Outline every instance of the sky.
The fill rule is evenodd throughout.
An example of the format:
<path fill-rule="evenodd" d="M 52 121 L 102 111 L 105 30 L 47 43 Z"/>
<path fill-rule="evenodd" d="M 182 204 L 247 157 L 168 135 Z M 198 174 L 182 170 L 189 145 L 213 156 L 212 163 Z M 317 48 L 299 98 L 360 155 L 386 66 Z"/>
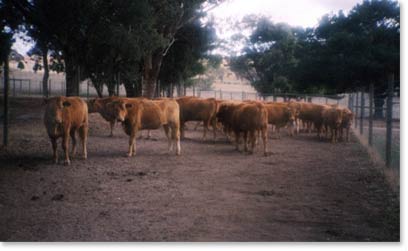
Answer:
<path fill-rule="evenodd" d="M 227 0 L 209 13 L 214 15 L 216 19 L 231 18 L 241 18 L 246 15 L 251 14 L 260 14 L 268 16 L 275 22 L 285 22 L 292 26 L 312 27 L 315 26 L 323 15 L 331 12 L 336 13 L 340 10 L 348 11 L 358 3 L 362 3 L 362 0 Z"/>
<path fill-rule="evenodd" d="M 275 22 L 285 22 L 292 26 L 312 27 L 317 25 L 319 20 L 324 14 L 331 13 L 336 13 L 340 10 L 347 12 L 358 3 L 362 3 L 362 0 L 227 0 L 216 8 L 211 10 L 209 14 L 213 16 L 217 24 L 218 24 L 216 28 L 218 36 L 223 39 L 228 39 L 232 32 L 227 23 L 226 20 L 232 21 L 241 19 L 243 16 L 252 14 L 259 15 L 264 15 L 269 17 Z M 25 43 L 16 37 L 16 42 L 12 47 L 20 53 L 25 55 L 32 45 L 29 43 Z"/>

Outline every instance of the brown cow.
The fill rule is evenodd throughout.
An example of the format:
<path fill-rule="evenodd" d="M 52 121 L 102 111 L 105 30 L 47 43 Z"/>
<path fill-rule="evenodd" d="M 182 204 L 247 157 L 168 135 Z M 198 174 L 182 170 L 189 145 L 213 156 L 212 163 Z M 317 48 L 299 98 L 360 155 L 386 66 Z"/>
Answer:
<path fill-rule="evenodd" d="M 136 155 L 136 136 L 138 131 L 148 129 L 148 130 L 157 129 L 163 126 L 166 135 L 168 139 L 169 147 L 169 151 L 172 151 L 173 145 L 174 143 L 176 146 L 176 155 L 180 155 L 181 150 L 180 147 L 180 130 L 179 105 L 175 100 L 171 99 L 154 100 L 138 99 L 123 99 L 107 104 L 113 108 L 115 119 L 121 122 L 125 133 L 129 135 L 129 144 L 128 157 Z"/>
<path fill-rule="evenodd" d="M 44 118 L 44 123 L 51 141 L 53 150 L 53 161 L 58 164 L 57 143 L 58 138 L 62 137 L 62 145 L 65 155 L 65 159 L 64 164 L 70 165 L 69 150 L 69 138 L 71 135 L 72 143 L 72 149 L 71 154 L 73 158 L 76 152 L 76 132 L 78 132 L 82 142 L 83 152 L 83 158 L 87 159 L 87 149 L 86 149 L 88 129 L 88 108 L 86 103 L 79 97 L 64 97 L 60 96 L 60 97 L 45 99 L 46 106 Z"/>
<path fill-rule="evenodd" d="M 225 103 L 220 105 L 220 108 L 217 114 L 217 117 L 222 124 L 229 130 L 233 131 L 235 135 L 235 141 L 236 149 L 239 150 L 239 144 L 240 134 L 243 133 L 245 151 L 248 151 L 248 137 L 251 144 L 251 148 L 249 152 L 253 153 L 256 140 L 256 135 L 257 131 L 261 131 L 262 135 L 264 151 L 264 155 L 267 156 L 267 136 L 268 114 L 267 110 L 263 104 L 258 102 L 251 103 Z"/>
<path fill-rule="evenodd" d="M 216 122 L 217 124 L 216 118 L 217 104 L 216 99 L 212 98 L 205 99 L 196 97 L 192 97 L 188 96 L 189 97 L 181 97 L 176 99 L 179 105 L 180 109 L 180 118 L 181 134 L 184 139 L 184 126 L 185 122 L 190 121 L 203 121 L 204 130 L 203 135 L 203 139 L 205 139 L 207 131 L 210 125 L 212 126 L 214 135 L 214 141 L 216 138 L 216 131 L 217 127 Z"/>
<path fill-rule="evenodd" d="M 113 130 L 116 122 L 114 115 L 113 117 L 113 112 L 108 109 L 107 104 L 112 102 L 113 101 L 118 100 L 121 98 L 112 96 L 113 97 L 99 98 L 91 99 L 87 102 L 88 106 L 88 112 L 90 113 L 94 113 L 98 112 L 104 119 L 110 123 L 110 135 L 112 138 L 113 134 Z"/>
<path fill-rule="evenodd" d="M 346 108 L 343 108 L 343 115 L 340 132 L 340 139 L 344 140 L 343 139 L 343 130 L 346 130 L 346 140 L 348 143 L 349 139 L 350 129 L 354 118 L 354 114 L 353 113 L 350 109 Z"/>
<path fill-rule="evenodd" d="M 317 131 L 317 134 L 320 139 L 321 137 L 321 133 L 323 122 L 322 111 L 328 106 L 318 104 L 302 102 L 299 102 L 300 105 L 299 118 L 300 119 L 309 126 L 313 125 Z M 309 134 L 310 132 L 310 126 L 309 128 Z"/>
<path fill-rule="evenodd" d="M 324 126 L 326 130 L 326 136 L 330 128 L 331 136 L 331 142 L 336 144 L 339 133 L 339 129 L 340 131 L 343 119 L 343 109 L 335 106 L 328 106 L 322 111 L 323 123 Z"/>
<path fill-rule="evenodd" d="M 268 123 L 274 126 L 275 126 L 276 130 L 277 130 L 278 138 L 280 138 L 280 128 L 284 127 L 287 125 L 289 126 L 288 131 L 289 135 L 293 137 L 293 126 L 295 125 L 298 114 L 298 111 L 292 106 L 287 103 L 270 102 L 266 102 L 265 105 L 268 111 Z"/>

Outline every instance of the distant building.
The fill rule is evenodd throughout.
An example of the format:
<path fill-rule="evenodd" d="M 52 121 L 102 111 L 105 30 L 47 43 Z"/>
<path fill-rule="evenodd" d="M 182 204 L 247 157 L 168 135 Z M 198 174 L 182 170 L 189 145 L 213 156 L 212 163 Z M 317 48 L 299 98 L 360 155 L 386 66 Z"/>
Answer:
<path fill-rule="evenodd" d="M 228 91 L 232 92 L 237 91 L 251 92 L 255 92 L 257 91 L 253 88 L 248 80 L 239 77 L 233 72 L 232 72 L 227 61 L 228 60 L 223 60 L 220 66 L 216 71 L 216 75 L 215 80 L 212 86 L 214 90 Z"/>

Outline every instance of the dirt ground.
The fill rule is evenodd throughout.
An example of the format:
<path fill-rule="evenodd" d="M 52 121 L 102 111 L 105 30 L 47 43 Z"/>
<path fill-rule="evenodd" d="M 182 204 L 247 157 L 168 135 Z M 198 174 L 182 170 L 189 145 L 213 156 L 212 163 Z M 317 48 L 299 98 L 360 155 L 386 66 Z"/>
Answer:
<path fill-rule="evenodd" d="M 201 141 L 202 127 L 195 132 L 191 123 L 186 134 L 187 139 L 181 142 L 182 156 L 167 154 L 167 144 L 163 130 L 153 131 L 153 140 L 142 139 L 137 141 L 137 156 L 130 158 L 126 157 L 128 138 L 120 127 L 116 126 L 113 138 L 108 137 L 109 125 L 97 114 L 90 115 L 90 128 L 88 150 L 88 160 L 73 159 L 71 166 L 52 165 L 51 146 L 42 122 L 43 110 L 40 99 L 28 99 L 19 98 L 11 100 L 10 147 L 0 152 L 0 241 L 400 241 L 399 194 L 391 191 L 379 169 L 374 168 L 366 152 L 354 139 L 348 143 L 331 144 L 326 141 L 318 141 L 316 136 L 303 134 L 292 138 L 283 133 L 282 139 L 269 139 L 269 156 L 264 157 L 260 148 L 252 155 L 240 153 L 220 135 L 214 144 L 213 140 Z"/>

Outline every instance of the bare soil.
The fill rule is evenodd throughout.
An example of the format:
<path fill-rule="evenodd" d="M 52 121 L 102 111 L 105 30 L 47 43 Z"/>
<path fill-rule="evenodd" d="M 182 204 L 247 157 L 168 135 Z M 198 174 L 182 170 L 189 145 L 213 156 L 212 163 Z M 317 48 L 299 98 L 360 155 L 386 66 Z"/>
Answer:
<path fill-rule="evenodd" d="M 365 150 L 354 138 L 348 143 L 333 144 L 318 140 L 315 135 L 304 134 L 289 138 L 284 132 L 281 139 L 269 139 L 269 156 L 264 157 L 260 148 L 252 155 L 237 152 L 220 134 L 215 143 L 211 139 L 201 141 L 202 129 L 192 130 L 196 123 L 191 123 L 182 144 L 182 156 L 167 153 L 167 142 L 162 130 L 153 131 L 153 140 L 142 139 L 137 141 L 137 156 L 130 158 L 126 157 L 128 138 L 119 125 L 115 129 L 113 138 L 109 137 L 109 125 L 97 114 L 91 114 L 88 150 L 88 160 L 73 159 L 71 166 L 56 165 L 52 163 L 51 146 L 42 122 L 43 110 L 40 99 L 16 98 L 11 100 L 10 146 L 0 151 L 0 241 L 400 241 L 399 194 L 395 194 L 388 186 L 380 170 L 374 167 Z"/>

